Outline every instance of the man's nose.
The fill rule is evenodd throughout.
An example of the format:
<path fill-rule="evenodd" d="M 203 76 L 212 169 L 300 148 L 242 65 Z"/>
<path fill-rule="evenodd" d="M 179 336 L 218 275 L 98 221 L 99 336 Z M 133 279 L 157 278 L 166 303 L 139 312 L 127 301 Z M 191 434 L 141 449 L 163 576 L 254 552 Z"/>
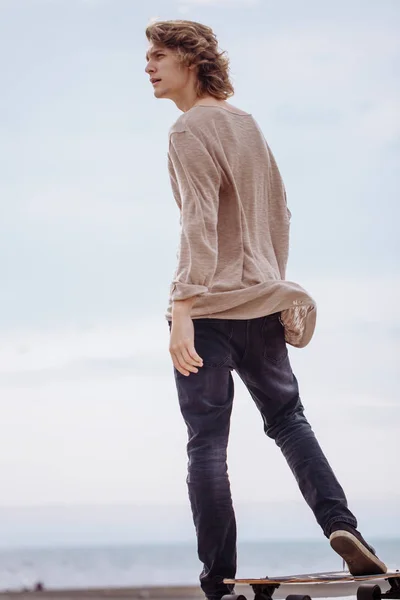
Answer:
<path fill-rule="evenodd" d="M 154 68 L 149 64 L 148 64 L 145 69 L 145 72 L 149 74 L 154 72 Z"/>

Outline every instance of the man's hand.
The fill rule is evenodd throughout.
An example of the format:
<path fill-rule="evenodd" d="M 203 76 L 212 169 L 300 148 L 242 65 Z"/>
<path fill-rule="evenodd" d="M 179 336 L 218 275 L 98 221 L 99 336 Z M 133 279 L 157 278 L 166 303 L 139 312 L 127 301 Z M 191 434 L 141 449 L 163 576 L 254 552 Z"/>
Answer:
<path fill-rule="evenodd" d="M 192 373 L 197 373 L 199 367 L 203 367 L 203 362 L 201 358 L 197 353 L 194 346 L 194 325 L 189 313 L 183 313 L 179 315 L 175 314 L 172 319 L 169 350 L 175 367 L 182 375 L 188 376 Z"/>

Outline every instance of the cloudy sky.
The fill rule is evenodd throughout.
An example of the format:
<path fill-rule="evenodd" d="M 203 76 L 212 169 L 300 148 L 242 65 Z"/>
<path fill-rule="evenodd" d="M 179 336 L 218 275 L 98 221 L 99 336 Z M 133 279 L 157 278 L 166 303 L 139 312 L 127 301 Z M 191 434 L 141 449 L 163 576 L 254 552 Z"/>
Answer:
<path fill-rule="evenodd" d="M 400 452 L 399 371 L 400 341 L 399 205 L 400 111 L 400 5 L 398 0 L 303 0 L 147 0 L 0 0 L 0 275 L 0 482 L 0 524 L 7 544 L 36 541 L 48 525 L 49 531 L 71 530 L 68 514 L 79 520 L 83 540 L 94 539 L 99 530 L 128 535 L 129 540 L 156 537 L 160 526 L 168 539 L 192 533 L 186 498 L 186 432 L 178 409 L 164 317 L 170 280 L 174 272 L 180 219 L 169 185 L 166 160 L 168 130 L 181 113 L 171 101 L 156 101 L 144 70 L 147 45 L 144 29 L 151 18 L 187 18 L 211 25 L 231 60 L 231 71 L 236 93 L 231 102 L 255 116 L 273 150 L 285 181 L 292 218 L 291 254 L 287 278 L 302 284 L 318 302 L 317 334 L 306 349 L 290 351 L 307 414 L 361 522 L 363 532 L 400 535 L 399 520 L 391 522 L 400 503 L 398 460 Z M 264 535 L 318 535 L 317 528 L 278 449 L 263 435 L 262 422 L 244 387 L 237 380 L 230 449 L 230 476 L 244 536 L 261 535 L 251 516 L 263 514 Z M 171 515 L 167 532 L 165 514 Z"/>

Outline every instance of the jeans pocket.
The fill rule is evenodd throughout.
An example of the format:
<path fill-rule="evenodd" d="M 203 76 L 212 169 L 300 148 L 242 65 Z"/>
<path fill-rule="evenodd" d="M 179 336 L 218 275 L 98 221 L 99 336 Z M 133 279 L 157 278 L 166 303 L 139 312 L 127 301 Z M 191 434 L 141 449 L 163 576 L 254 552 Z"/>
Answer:
<path fill-rule="evenodd" d="M 203 365 L 207 367 L 222 367 L 227 365 L 231 358 L 231 340 L 233 333 L 233 324 L 230 320 L 220 319 L 194 319 L 195 339 L 195 348 L 197 352 L 203 360 Z"/>
<path fill-rule="evenodd" d="M 263 357 L 267 360 L 276 364 L 282 363 L 288 357 L 288 351 L 285 339 L 284 327 L 280 319 L 280 313 L 275 313 L 272 315 L 265 316 L 262 326 L 263 352 Z"/>

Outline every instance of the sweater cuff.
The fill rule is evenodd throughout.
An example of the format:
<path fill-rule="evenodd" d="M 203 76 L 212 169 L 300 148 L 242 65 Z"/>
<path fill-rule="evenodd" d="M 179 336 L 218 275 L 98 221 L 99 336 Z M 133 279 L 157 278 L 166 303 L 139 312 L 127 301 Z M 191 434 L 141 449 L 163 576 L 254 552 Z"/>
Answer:
<path fill-rule="evenodd" d="M 171 302 L 176 301 L 183 300 L 197 296 L 208 292 L 208 287 L 200 285 L 186 284 L 178 282 L 173 282 L 171 289 Z"/>

